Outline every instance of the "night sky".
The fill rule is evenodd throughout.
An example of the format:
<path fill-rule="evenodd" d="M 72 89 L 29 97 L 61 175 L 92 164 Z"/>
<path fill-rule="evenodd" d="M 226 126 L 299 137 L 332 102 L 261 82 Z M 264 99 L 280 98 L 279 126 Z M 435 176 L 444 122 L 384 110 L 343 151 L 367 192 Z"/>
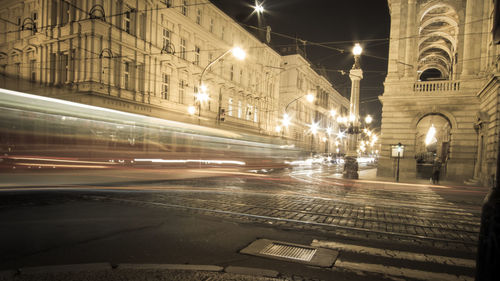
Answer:
<path fill-rule="evenodd" d="M 361 115 L 371 114 L 376 120 L 375 126 L 380 126 L 381 110 L 381 103 L 375 98 L 383 93 L 383 82 L 386 76 L 389 41 L 390 21 L 387 0 L 265 0 L 263 4 L 265 11 L 259 20 L 257 14 L 253 13 L 254 0 L 209 0 L 250 31 L 257 32 L 256 27 L 272 26 L 271 44 L 277 51 L 286 46 L 296 46 L 297 42 L 294 38 L 300 39 L 299 46 L 303 40 L 308 42 L 305 49 L 307 58 L 313 64 L 324 68 L 335 89 L 348 98 L 350 94 L 350 80 L 347 74 L 341 74 L 341 69 L 347 73 L 352 66 L 354 60 L 351 51 L 354 43 L 359 42 L 364 48 L 361 63 L 365 78 L 361 81 L 360 106 Z"/>

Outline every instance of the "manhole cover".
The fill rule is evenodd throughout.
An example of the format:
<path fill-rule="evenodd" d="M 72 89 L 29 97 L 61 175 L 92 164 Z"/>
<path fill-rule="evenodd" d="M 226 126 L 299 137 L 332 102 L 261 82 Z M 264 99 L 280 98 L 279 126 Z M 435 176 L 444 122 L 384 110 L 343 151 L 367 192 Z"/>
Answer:
<path fill-rule="evenodd" d="M 322 248 L 308 246 L 265 239 L 258 239 L 250 244 L 249 246 L 241 250 L 240 253 L 263 257 L 300 263 L 314 266 L 325 267 L 331 267 L 334 263 L 338 255 L 338 251 Z"/>

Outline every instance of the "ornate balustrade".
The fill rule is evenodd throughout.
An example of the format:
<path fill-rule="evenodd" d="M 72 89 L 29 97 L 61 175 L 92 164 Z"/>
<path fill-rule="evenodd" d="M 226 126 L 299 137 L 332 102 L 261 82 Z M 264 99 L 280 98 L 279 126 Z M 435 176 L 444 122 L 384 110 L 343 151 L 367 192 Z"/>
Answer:
<path fill-rule="evenodd" d="M 449 92 L 460 91 L 461 82 L 456 80 L 452 80 L 454 81 L 432 81 L 418 82 L 414 83 L 413 87 L 413 91 L 416 92 Z"/>

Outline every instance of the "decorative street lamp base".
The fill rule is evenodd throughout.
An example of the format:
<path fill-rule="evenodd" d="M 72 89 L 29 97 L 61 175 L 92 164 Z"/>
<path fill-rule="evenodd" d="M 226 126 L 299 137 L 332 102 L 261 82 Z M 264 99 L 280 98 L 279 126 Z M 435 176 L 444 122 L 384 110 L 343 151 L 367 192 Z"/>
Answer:
<path fill-rule="evenodd" d="M 343 178 L 350 179 L 357 179 L 359 178 L 358 171 L 358 167 L 357 158 L 352 156 L 347 156 L 345 159 L 343 175 Z"/>

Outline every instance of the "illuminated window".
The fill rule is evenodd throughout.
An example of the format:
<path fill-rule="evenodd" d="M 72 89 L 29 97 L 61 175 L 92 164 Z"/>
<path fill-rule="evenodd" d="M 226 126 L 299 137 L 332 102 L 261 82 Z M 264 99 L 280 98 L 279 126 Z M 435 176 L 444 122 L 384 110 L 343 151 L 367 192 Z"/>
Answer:
<path fill-rule="evenodd" d="M 238 116 L 236 117 L 241 118 L 242 116 L 242 101 L 238 101 Z"/>
<path fill-rule="evenodd" d="M 254 109 L 254 122 L 258 122 L 258 109 L 256 106 Z"/>
<path fill-rule="evenodd" d="M 253 108 L 253 106 L 248 104 L 247 103 L 246 118 L 244 119 L 248 120 L 252 120 Z"/>
<path fill-rule="evenodd" d="M 228 114 L 229 116 L 233 116 L 233 99 L 231 98 L 229 98 L 228 103 Z"/>

